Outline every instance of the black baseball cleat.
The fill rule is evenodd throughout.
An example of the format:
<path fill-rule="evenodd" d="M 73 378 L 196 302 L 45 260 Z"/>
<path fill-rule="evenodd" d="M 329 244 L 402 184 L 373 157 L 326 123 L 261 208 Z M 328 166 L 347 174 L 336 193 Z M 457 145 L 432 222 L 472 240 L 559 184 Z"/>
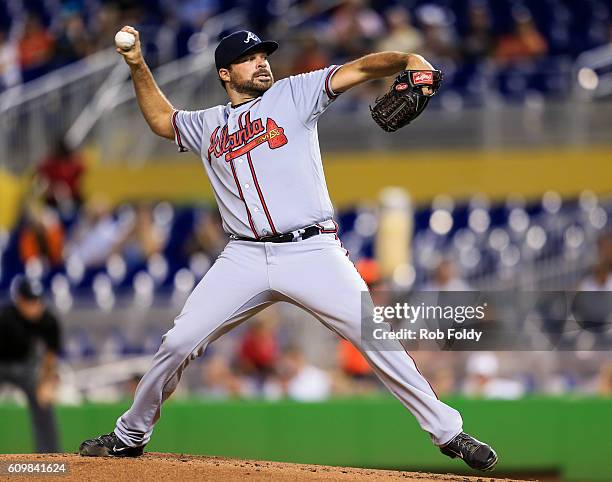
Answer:
<path fill-rule="evenodd" d="M 440 451 L 444 454 L 452 458 L 460 457 L 469 467 L 483 471 L 488 471 L 493 470 L 498 461 L 498 457 L 495 451 L 488 445 L 472 437 L 464 432 L 463 431 L 444 446 L 440 446 Z"/>
<path fill-rule="evenodd" d="M 133 447 L 128 446 L 119 439 L 114 432 L 108 434 L 99 436 L 99 437 L 82 442 L 79 448 L 79 454 L 83 456 L 105 456 L 128 457 L 137 457 L 143 454 L 144 444 L 143 446 Z"/>

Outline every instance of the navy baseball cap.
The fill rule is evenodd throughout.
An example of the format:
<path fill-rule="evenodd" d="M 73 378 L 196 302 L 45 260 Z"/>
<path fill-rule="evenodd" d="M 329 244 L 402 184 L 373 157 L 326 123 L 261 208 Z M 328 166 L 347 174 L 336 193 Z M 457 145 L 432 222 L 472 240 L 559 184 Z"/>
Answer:
<path fill-rule="evenodd" d="M 264 50 L 268 55 L 277 50 L 279 46 L 277 42 L 273 41 L 262 41 L 255 33 L 245 30 L 240 30 L 225 37 L 221 40 L 215 51 L 215 62 L 217 71 L 222 68 L 226 68 L 232 63 L 242 56 L 254 50 Z"/>

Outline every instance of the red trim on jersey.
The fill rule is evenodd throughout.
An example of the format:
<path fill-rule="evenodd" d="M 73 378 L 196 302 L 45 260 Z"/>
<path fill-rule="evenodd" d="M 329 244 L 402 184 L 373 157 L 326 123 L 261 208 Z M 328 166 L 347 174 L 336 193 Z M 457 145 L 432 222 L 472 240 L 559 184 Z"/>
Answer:
<path fill-rule="evenodd" d="M 184 152 L 188 150 L 188 149 L 184 147 L 181 140 L 181 136 L 176 122 L 176 118 L 179 111 L 175 110 L 172 115 L 172 122 L 173 128 L 175 132 L 177 144 L 180 152 Z"/>
<path fill-rule="evenodd" d="M 345 255 L 350 258 L 350 254 L 349 252 L 344 246 L 342 242 L 338 236 L 336 234 L 336 239 L 340 242 L 341 248 L 345 250 Z"/>
<path fill-rule="evenodd" d="M 339 227 L 336 221 L 332 219 L 333 224 L 334 222 L 335 228 L 335 235 L 336 239 L 340 242 L 341 248 L 345 250 L 346 253 L 344 254 L 348 257 L 351 257 L 348 255 L 350 255 L 349 251 L 345 248 L 337 233 L 339 232 Z"/>
<path fill-rule="evenodd" d="M 259 237 L 256 230 L 247 204 L 242 191 L 235 169 L 233 159 L 230 164 L 235 182 L 238 189 L 239 195 L 245 206 L 250 226 L 253 233 L 256 239 L 259 239 Z"/>
<path fill-rule="evenodd" d="M 253 180 L 265 213 L 270 226 L 274 235 L 278 234 L 268 209 L 262 192 L 257 179 L 252 160 L 250 151 L 246 152 L 248 162 L 252 175 Z M 247 111 L 239 115 L 238 123 L 240 128 L 242 128 L 242 116 L 245 114 L 249 115 Z"/>
<path fill-rule="evenodd" d="M 250 152 L 247 153 L 247 158 L 252 175 L 257 191 L 265 213 L 268 221 L 273 232 L 273 234 L 278 234 L 278 233 L 273 222 L 261 190 L 259 185 L 252 161 Z"/>
<path fill-rule="evenodd" d="M 339 93 L 338 94 L 334 93 L 333 92 L 331 88 L 330 82 L 332 75 L 341 67 L 339 66 L 335 66 L 334 68 L 330 69 L 326 77 L 324 85 L 326 93 L 331 100 L 332 100 L 338 97 Z"/>

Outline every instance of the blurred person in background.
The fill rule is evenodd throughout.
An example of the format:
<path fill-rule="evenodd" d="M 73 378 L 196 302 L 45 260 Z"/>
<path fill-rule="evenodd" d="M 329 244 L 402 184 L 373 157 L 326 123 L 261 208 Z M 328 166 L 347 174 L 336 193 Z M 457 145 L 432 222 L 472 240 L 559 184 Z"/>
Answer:
<path fill-rule="evenodd" d="M 276 323 L 272 320 L 260 317 L 252 322 L 248 327 L 239 345 L 236 357 L 236 364 L 240 371 L 252 380 L 258 390 L 262 387 L 268 377 L 274 373 L 279 356 L 278 338 Z"/>
<path fill-rule="evenodd" d="M 388 32 L 378 43 L 377 48 L 382 51 L 389 50 L 394 50 L 410 52 L 411 51 L 420 51 L 424 42 L 422 33 L 412 24 L 412 20 L 408 9 L 401 5 L 395 5 L 385 11 L 385 20 L 388 26 Z"/>
<path fill-rule="evenodd" d="M 168 233 L 163 231 L 154 221 L 153 212 L 151 205 L 145 202 L 137 204 L 135 211 L 135 216 L 132 224 L 123 237 L 118 243 L 114 250 L 117 254 L 121 254 L 129 268 L 137 266 L 142 263 L 147 261 L 152 255 L 161 253 L 167 241 Z"/>
<path fill-rule="evenodd" d="M 330 62 L 330 58 L 327 52 L 319 42 L 314 33 L 306 32 L 298 41 L 298 50 L 296 55 L 294 56 L 290 74 L 293 75 L 313 71 L 326 67 Z"/>
<path fill-rule="evenodd" d="M 43 288 L 40 283 L 29 280 L 22 276 L 17 276 L 11 286 L 12 302 L 0 309 L 0 383 L 8 383 L 17 387 L 24 392 L 28 403 L 37 453 L 52 453 L 60 451 L 57 427 L 53 408 L 53 404 L 59 380 L 57 369 L 58 357 L 61 350 L 61 329 L 59 321 L 45 306 Z"/>
<path fill-rule="evenodd" d="M 180 2 L 174 2 L 167 0 L 162 0 L 162 4 L 169 10 L 171 10 L 182 23 L 193 25 L 194 28 L 199 29 L 207 19 L 216 13 L 219 8 L 219 2 L 216 0 L 188 0 Z"/>
<path fill-rule="evenodd" d="M 375 388 L 378 384 L 372 369 L 365 358 L 361 353 L 352 343 L 345 339 L 340 338 L 337 348 L 337 359 L 341 375 L 346 379 L 340 382 L 348 385 L 342 391 L 355 392 L 369 391 Z M 364 258 L 354 264 L 357 270 L 372 292 L 373 299 L 377 299 L 374 292 L 381 284 L 381 276 L 378 264 L 374 259 Z"/>
<path fill-rule="evenodd" d="M 4 90 L 19 84 L 21 81 L 21 74 L 18 51 L 16 44 L 10 39 L 6 30 L 0 28 L 0 93 Z"/>
<path fill-rule="evenodd" d="M 431 275 L 430 281 L 424 285 L 423 290 L 426 291 L 470 291 L 471 289 L 470 285 L 463 279 L 459 275 L 455 264 L 450 258 L 443 258 L 434 269 Z"/>
<path fill-rule="evenodd" d="M 241 375 L 234 373 L 229 363 L 224 357 L 215 354 L 208 358 L 202 366 L 202 381 L 205 387 L 198 392 L 205 398 L 224 399 L 232 398 L 231 399 L 248 397 L 253 395 L 250 385 Z"/>
<path fill-rule="evenodd" d="M 337 350 L 339 366 L 343 374 L 349 378 L 359 386 L 362 382 L 371 383 L 376 379 L 371 368 L 361 353 L 348 341 L 344 339 L 340 339 Z"/>
<path fill-rule="evenodd" d="M 264 387 L 265 397 L 273 399 L 283 397 L 302 402 L 312 402 L 324 400 L 330 397 L 332 389 L 331 377 L 324 371 L 308 363 L 302 349 L 296 345 L 292 345 L 284 349 L 278 365 L 278 375 L 269 380 Z"/>
<path fill-rule="evenodd" d="M 467 30 L 463 36 L 462 45 L 462 53 L 464 60 L 468 63 L 475 63 L 481 60 L 488 58 L 492 55 L 495 44 L 494 33 L 492 27 L 492 22 L 488 6 L 485 1 L 473 1 L 468 8 L 468 23 Z"/>
<path fill-rule="evenodd" d="M 228 242 L 228 238 L 222 228 L 220 216 L 216 210 L 207 210 L 196 214 L 197 218 L 193 233 L 190 235 L 185 244 L 185 252 L 187 256 L 191 256 L 197 253 L 203 253 L 212 258 L 216 258 L 222 251 Z"/>
<path fill-rule="evenodd" d="M 344 0 L 331 16 L 328 35 L 335 47 L 336 56 L 352 58 L 363 54 L 371 49 L 373 42 L 382 37 L 385 31 L 385 25 L 379 14 L 368 6 L 364 0 Z"/>
<path fill-rule="evenodd" d="M 64 237 L 64 229 L 58 214 L 53 208 L 36 204 L 30 204 L 27 208 L 22 226 L 19 231 L 18 238 L 18 244 L 20 259 L 24 265 L 34 262 L 41 262 L 44 268 L 56 268 L 62 265 L 63 261 Z"/>
<path fill-rule="evenodd" d="M 467 360 L 466 367 L 466 379 L 463 388 L 463 392 L 466 396 L 494 399 L 517 399 L 523 396 L 526 390 L 522 383 L 511 379 L 503 378 L 499 376 L 499 361 L 497 355 L 492 352 L 478 352 L 470 355 Z"/>
<path fill-rule="evenodd" d="M 459 56 L 458 43 L 455 30 L 455 16 L 451 11 L 438 5 L 430 4 L 425 4 L 416 9 L 416 15 L 422 27 L 423 35 L 423 46 L 420 51 L 421 55 L 432 59 L 432 61 L 444 65 L 452 64 Z"/>
<path fill-rule="evenodd" d="M 38 167 L 36 173 L 36 179 L 40 184 L 42 195 L 46 204 L 58 208 L 60 212 L 73 213 L 81 206 L 83 200 L 82 189 L 82 183 L 85 167 L 80 155 L 71 149 L 61 137 L 57 142 L 53 151 Z"/>
<path fill-rule="evenodd" d="M 610 276 L 610 269 L 605 260 L 599 259 L 594 266 L 590 269 L 588 274 L 583 278 L 579 284 L 578 289 L 580 291 L 612 291 L 612 276 Z"/>
<path fill-rule="evenodd" d="M 103 3 L 97 11 L 95 17 L 92 22 L 92 27 L 93 47 L 96 51 L 105 49 L 106 48 L 113 43 L 115 34 L 121 23 L 121 14 L 118 3 Z"/>
<path fill-rule="evenodd" d="M 84 23 L 82 16 L 77 12 L 64 11 L 60 17 L 60 27 L 56 42 L 54 57 L 54 63 L 56 67 L 60 67 L 83 58 L 93 53 L 92 41 L 89 33 Z"/>
<path fill-rule="evenodd" d="M 514 28 L 511 33 L 504 35 L 497 39 L 497 43 L 494 54 L 496 60 L 500 65 L 505 66 L 519 63 L 523 61 L 535 60 L 547 54 L 548 48 L 547 41 L 538 30 L 529 11 L 524 8 L 517 8 L 513 11 L 514 23 Z"/>
<path fill-rule="evenodd" d="M 104 265 L 115 249 L 122 237 L 124 229 L 119 221 L 113 217 L 108 201 L 100 197 L 93 197 L 85 206 L 72 230 L 67 247 L 67 256 L 76 256 L 81 260 L 85 267 L 99 267 Z"/>
<path fill-rule="evenodd" d="M 139 382 L 142 377 L 142 373 L 133 373 L 125 384 L 124 390 L 125 394 L 125 397 L 131 399 L 135 393 Z"/>
<path fill-rule="evenodd" d="M 457 380 L 454 372 L 452 368 L 440 366 L 436 369 L 431 371 L 431 375 L 428 378 L 433 388 L 438 395 L 443 397 L 452 395 L 457 392 Z"/>
<path fill-rule="evenodd" d="M 40 18 L 35 14 L 31 13 L 27 15 L 23 29 L 23 33 L 20 38 L 18 46 L 22 75 L 24 82 L 35 79 L 48 72 L 51 65 L 54 53 L 55 44 L 55 40 L 50 32 L 43 24 Z"/>
<path fill-rule="evenodd" d="M 581 291 L 612 291 L 612 232 L 603 233 L 598 239 L 597 244 L 597 260 L 591 272 L 580 283 L 578 289 Z"/>
<path fill-rule="evenodd" d="M 578 285 L 576 294 L 572 301 L 572 314 L 581 328 L 600 334 L 595 338 L 594 343 L 602 343 L 605 348 L 612 340 L 612 335 L 604 333 L 612 326 L 612 294 L 608 294 L 612 291 L 612 232 L 608 232 L 601 235 L 597 241 L 597 259 L 594 266 Z"/>
<path fill-rule="evenodd" d="M 612 361 L 608 361 L 602 365 L 598 378 L 598 394 L 607 397 L 612 397 Z"/>

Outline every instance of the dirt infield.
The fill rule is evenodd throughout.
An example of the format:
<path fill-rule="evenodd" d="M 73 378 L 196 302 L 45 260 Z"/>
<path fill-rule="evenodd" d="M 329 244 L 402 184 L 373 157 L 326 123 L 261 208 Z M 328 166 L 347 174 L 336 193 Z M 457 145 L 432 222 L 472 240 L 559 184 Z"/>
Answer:
<path fill-rule="evenodd" d="M 284 482 L 289 481 L 329 481 L 333 480 L 346 481 L 393 481 L 397 480 L 422 482 L 445 481 L 468 482 L 510 481 L 512 479 L 503 479 L 488 477 L 471 477 L 448 474 L 421 473 L 337 467 L 315 465 L 243 460 L 217 457 L 156 453 L 147 453 L 140 458 L 130 459 L 82 457 L 74 454 L 56 454 L 50 455 L 30 454 L 18 455 L 14 454 L 0 455 L 0 480 L 18 481 L 23 480 L 43 480 L 58 479 L 64 481 L 111 481 L 115 482 L 144 480 L 151 481 L 176 481 L 183 480 L 228 481 L 239 480 Z M 8 466 L 12 463 L 26 463 L 65 464 L 67 471 L 56 476 L 43 474 L 39 472 L 24 476 L 8 474 Z"/>

